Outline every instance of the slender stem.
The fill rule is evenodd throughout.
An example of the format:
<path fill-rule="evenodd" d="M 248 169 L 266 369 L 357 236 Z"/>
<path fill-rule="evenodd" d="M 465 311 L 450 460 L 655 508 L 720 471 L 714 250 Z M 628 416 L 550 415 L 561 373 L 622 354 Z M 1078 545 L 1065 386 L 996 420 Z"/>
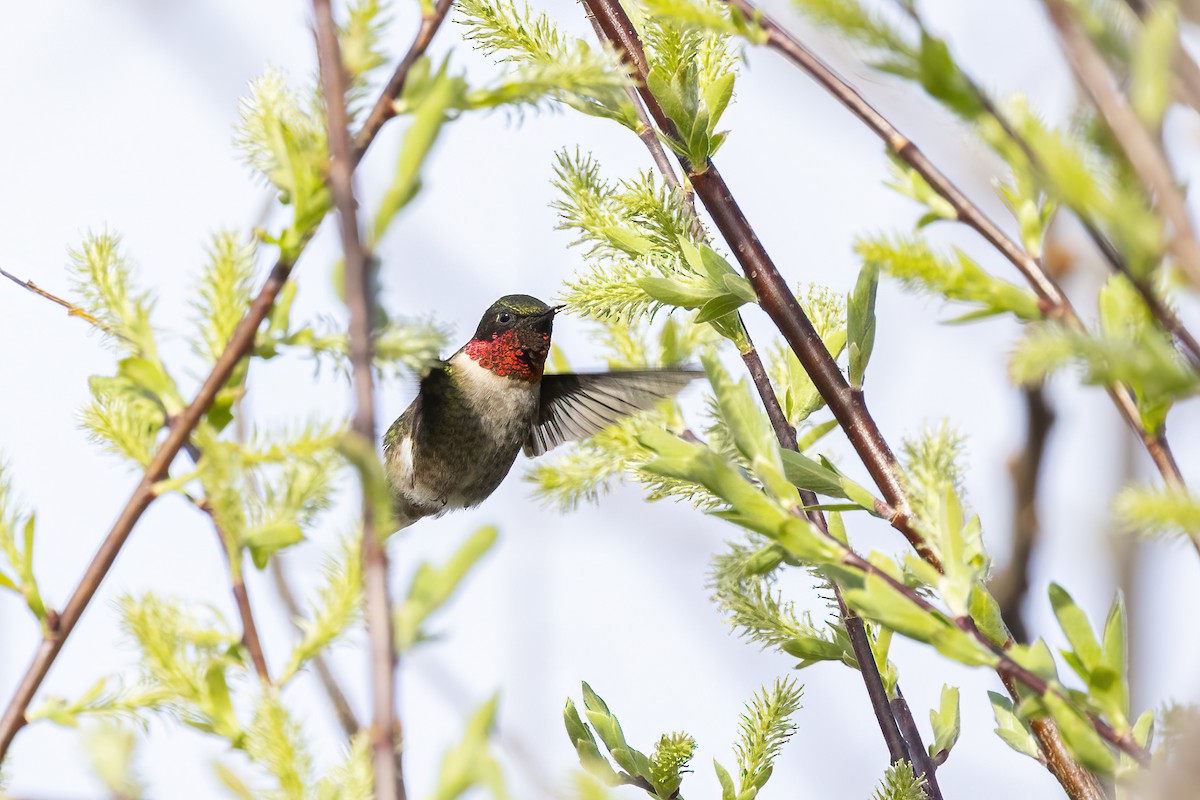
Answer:
<path fill-rule="evenodd" d="M 333 708 L 339 723 L 347 738 L 351 738 L 361 730 L 361 725 L 343 690 L 325 658 L 323 653 L 317 653 L 310 659 L 315 672 Z M 303 615 L 289 581 L 281 552 L 270 558 L 268 565 L 276 591 L 283 603 L 293 624 L 299 629 L 299 621 Z"/>
<path fill-rule="evenodd" d="M 1050 430 L 1054 421 L 1054 414 L 1046 400 L 1044 388 L 1040 385 L 1022 390 L 1026 412 L 1026 427 L 1025 442 L 1021 452 L 1012 459 L 1009 468 L 1013 483 L 1013 528 L 1009 559 L 1005 569 L 992 579 L 989 586 L 1014 639 L 1021 642 L 1030 641 L 1021 608 L 1029 586 L 1029 566 L 1034 545 L 1040 533 L 1037 505 L 1037 497 L 1043 459 Z"/>
<path fill-rule="evenodd" d="M 923 776 L 935 795 L 940 797 L 940 790 L 936 782 L 936 768 L 940 761 L 936 762 L 929 755 L 926 749 L 921 743 L 919 732 L 909 706 L 902 692 L 897 685 L 896 696 L 891 702 L 891 706 L 900 728 L 906 739 L 912 746 L 912 762 L 915 775 L 919 778 Z"/>
<path fill-rule="evenodd" d="M 54 624 L 44 636 L 0 720 L 0 763 L 17 733 L 27 722 L 25 713 L 34 696 L 140 517 L 156 498 L 155 484 L 167 477 L 169 467 L 241 360 L 251 352 L 258 327 L 266 317 L 290 275 L 294 264 L 293 260 L 281 259 L 276 263 L 212 369 L 189 405 L 174 418 L 172 426 L 158 448 L 126 504 L 98 549 Z M 389 83 L 385 96 L 393 100 L 403 88 L 404 80 L 402 75 Z M 360 137 L 360 150 L 365 150 L 373 140 L 377 128 L 369 135 Z"/>
<path fill-rule="evenodd" d="M 209 516 L 219 541 L 230 578 L 232 593 L 242 626 L 242 642 L 261 681 L 268 686 L 272 683 L 244 581 L 240 564 L 235 563 L 234 558 L 241 559 L 241 550 L 231 546 L 228 536 L 217 520 L 211 505 L 203 498 L 188 497 L 194 505 Z M 189 441 L 188 448 L 194 462 L 198 460 L 199 452 L 191 453 L 192 446 Z"/>
<path fill-rule="evenodd" d="M 373 345 L 374 271 L 360 239 L 352 177 L 356 159 L 349 131 L 345 98 L 346 82 L 330 0 L 313 0 L 321 86 L 324 93 L 331 159 L 327 179 L 337 211 L 344 254 L 345 295 L 350 317 L 348 345 L 355 398 L 355 411 L 351 426 L 352 433 L 370 446 L 373 454 L 376 435 L 372 358 Z M 381 536 L 391 531 L 379 531 L 373 499 L 364 486 L 362 500 L 365 615 L 369 637 L 373 710 L 371 733 L 376 795 L 381 800 L 402 800 L 406 797 L 401 760 L 397 748 L 400 736 L 396 708 L 396 687 L 397 653 L 394 645 L 391 606 L 388 587 L 388 560 Z"/>
<path fill-rule="evenodd" d="M 1178 262 L 1196 287 L 1200 289 L 1200 247 L 1183 197 L 1178 188 L 1165 154 L 1116 88 L 1115 80 L 1102 56 L 1078 24 L 1068 6 L 1059 0 L 1044 0 L 1048 14 L 1058 33 L 1060 42 L 1075 75 L 1092 99 L 1149 194 L 1155 197 L 1163 214 L 1173 228 L 1168 245 Z"/>
<path fill-rule="evenodd" d="M 0 275 L 6 278 L 29 291 L 61 306 L 67 310 L 69 316 L 80 317 L 96 327 L 111 335 L 117 335 L 99 319 L 79 306 L 43 289 L 30 280 L 23 280 L 0 267 Z"/>

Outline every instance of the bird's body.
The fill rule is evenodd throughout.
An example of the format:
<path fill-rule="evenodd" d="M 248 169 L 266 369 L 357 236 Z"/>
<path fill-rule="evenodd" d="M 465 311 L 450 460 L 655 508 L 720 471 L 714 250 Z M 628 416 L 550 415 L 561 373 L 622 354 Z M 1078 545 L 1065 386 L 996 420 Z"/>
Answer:
<path fill-rule="evenodd" d="M 522 448 L 529 455 L 539 455 L 564 441 L 585 437 L 628 415 L 675 394 L 700 373 L 688 370 L 658 370 L 542 376 L 548 351 L 555 308 L 526 295 L 509 295 L 496 302 L 483 317 L 473 339 L 423 377 L 418 395 L 384 436 L 385 465 L 400 526 L 450 510 L 478 505 L 501 484 Z"/>

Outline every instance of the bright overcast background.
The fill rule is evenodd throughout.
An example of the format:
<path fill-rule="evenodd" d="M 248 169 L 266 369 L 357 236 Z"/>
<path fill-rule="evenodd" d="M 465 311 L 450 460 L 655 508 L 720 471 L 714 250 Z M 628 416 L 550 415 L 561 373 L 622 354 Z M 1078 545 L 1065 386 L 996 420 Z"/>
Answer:
<path fill-rule="evenodd" d="M 791 672 L 794 660 L 744 644 L 729 634 L 704 589 L 708 560 L 734 528 L 668 503 L 645 505 L 629 487 L 569 516 L 539 507 L 519 463 L 510 479 L 481 508 L 418 524 L 390 541 L 395 595 L 421 558 L 441 559 L 482 523 L 499 525 L 501 540 L 434 626 L 444 635 L 405 661 L 399 677 L 410 797 L 429 794 L 443 750 L 456 740 L 467 713 L 499 689 L 501 753 L 514 798 L 561 797 L 577 762 L 562 728 L 561 708 L 587 679 L 619 714 L 631 743 L 647 750 L 664 730 L 688 730 L 701 744 L 683 788 L 689 798 L 717 796 L 712 758 L 731 764 L 739 711 L 759 685 Z M 308 5 L 302 0 L 115 0 L 9 4 L 0 31 L 0 265 L 51 290 L 67 292 L 66 253 L 88 230 L 118 230 L 145 286 L 154 289 L 167 357 L 185 357 L 189 292 L 208 236 L 221 226 L 249 230 L 266 196 L 232 146 L 238 99 L 269 63 L 303 81 L 316 69 Z M 568 112 L 466 116 L 448 127 L 426 168 L 424 189 L 381 246 L 383 301 L 393 314 L 430 314 L 453 327 L 456 348 L 496 296 L 517 291 L 551 299 L 581 262 L 550 208 L 553 152 L 562 147 L 594 152 L 613 176 L 649 165 L 639 141 L 615 125 Z M 822 282 L 845 293 L 858 272 L 851 245 L 856 234 L 908 228 L 919 211 L 883 184 L 887 164 L 879 142 L 803 75 L 769 52 L 753 50 L 725 124 L 734 132 L 717 159 L 735 195 L 790 283 Z M 36 567 L 49 603 L 61 606 L 139 477 L 129 467 L 87 443 L 76 422 L 92 374 L 112 373 L 115 359 L 83 322 L 6 282 L 0 287 L 0 443 L 21 497 L 37 514 Z M 1024 436 L 1021 398 L 1005 379 L 1006 357 L 1018 329 L 1005 320 L 948 329 L 938 323 L 953 311 L 885 284 L 881 289 L 879 333 L 867 387 L 872 409 L 890 442 L 947 416 L 969 437 L 967 491 L 997 562 L 1005 561 L 1012 515 L 1007 464 Z M 1057 412 L 1041 492 L 1045 536 L 1034 559 L 1028 615 L 1033 632 L 1060 643 L 1044 593 L 1051 578 L 1066 585 L 1095 621 L 1105 613 L 1116 584 L 1107 503 L 1125 468 L 1128 435 L 1103 392 L 1058 379 L 1050 395 Z M 102 675 L 130 670 L 137 656 L 119 634 L 113 599 L 121 593 L 151 590 L 209 604 L 236 621 L 217 541 L 207 519 L 172 495 L 148 510 L 46 681 L 40 695 L 77 696 Z M 798 674 L 807 687 L 795 738 L 785 749 L 764 797 L 867 797 L 888 761 L 859 676 L 838 664 L 823 664 Z M 922 7 L 970 70 L 1001 95 L 1021 90 L 1054 122 L 1066 121 L 1076 92 L 1036 1 L 922 3 Z M 1051 775 L 995 738 L 986 689 L 1000 689 L 994 673 L 951 665 L 925 648 L 898 642 L 893 651 L 905 693 L 922 728 L 944 682 L 962 687 L 963 738 L 938 777 L 946 797 L 1057 796 Z M 1196 698 L 1197 626 L 1198 562 L 1183 546 L 1159 542 L 1143 548 L 1132 606 L 1135 710 Z M 956 122 L 911 88 L 873 75 L 842 44 L 802 24 L 778 5 L 780 16 L 829 59 L 987 209 L 1002 217 L 989 182 L 996 165 Z M 24 797 L 89 798 L 104 794 L 88 767 L 78 732 L 42 722 L 21 731 L 5 767 L 11 792 Z M 221 797 L 212 764 L 217 758 L 247 770 L 222 742 L 156 719 L 142 738 L 136 764 L 155 798 Z M 315 379 L 311 361 L 283 358 L 253 365 L 249 410 L 258 426 L 346 414 L 350 388 L 328 370 Z M 7 702 L 37 643 L 38 632 L 16 597 L 0 594 L 0 701 Z M 343 314 L 329 278 L 338 242 L 329 224 L 298 266 L 298 315 Z M 304 674 L 284 696 L 315 742 L 319 767 L 338 757 L 340 730 L 314 678 Z M 293 635 L 267 576 L 252 570 L 247 579 L 270 663 L 279 669 Z M 352 504 L 342 503 L 312 540 L 285 554 L 296 583 L 313 586 L 326 548 L 352 524 Z M 369 205 L 384 186 L 404 122 L 390 124 L 359 171 L 359 193 Z M 334 663 L 359 713 L 367 716 L 367 665 L 360 633 L 336 650 Z M 1170 431 L 1184 474 L 1200 480 L 1197 412 L 1186 404 L 1172 413 Z M 481 80 L 493 69 L 462 43 L 459 25 L 447 24 L 432 49 Z M 578 367 L 603 363 L 583 323 L 566 316 L 554 334 Z M 938 240 L 960 244 L 992 271 L 1016 281 L 1010 266 L 970 234 L 938 229 Z M 1067 286 L 1090 318 L 1100 267 L 1086 254 Z M 390 382 L 380 389 L 381 431 L 412 397 L 412 382 Z M 1167 127 L 1175 151 L 1197 150 L 1197 120 L 1176 108 Z M 852 529 L 857 545 L 902 550 L 900 537 L 876 521 Z M 396 2 L 392 53 L 406 48 L 415 25 L 416 4 Z M 578 4 L 553 0 L 549 9 L 570 30 L 587 30 Z M 826 614 L 806 578 L 784 585 L 801 606 Z M 847 446 L 834 442 L 845 469 L 863 475 Z M 770 335 L 761 313 L 750 314 L 761 347 Z M 1134 474 L 1150 474 L 1140 450 L 1132 458 Z M 1061 235 L 1069 248 L 1081 242 L 1068 224 Z M 179 376 L 189 394 L 200 376 Z"/>

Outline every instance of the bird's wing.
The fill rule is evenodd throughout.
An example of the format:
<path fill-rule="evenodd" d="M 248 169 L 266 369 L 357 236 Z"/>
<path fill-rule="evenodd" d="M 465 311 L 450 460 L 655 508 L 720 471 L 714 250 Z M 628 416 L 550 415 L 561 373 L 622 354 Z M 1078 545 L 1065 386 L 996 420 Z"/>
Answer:
<path fill-rule="evenodd" d="M 583 374 L 547 374 L 541 381 L 539 409 L 523 449 L 527 456 L 538 456 L 567 441 L 586 438 L 635 412 L 652 408 L 658 401 L 674 396 L 689 383 L 704 374 L 701 370 L 668 369 L 664 370 L 625 371 Z"/>

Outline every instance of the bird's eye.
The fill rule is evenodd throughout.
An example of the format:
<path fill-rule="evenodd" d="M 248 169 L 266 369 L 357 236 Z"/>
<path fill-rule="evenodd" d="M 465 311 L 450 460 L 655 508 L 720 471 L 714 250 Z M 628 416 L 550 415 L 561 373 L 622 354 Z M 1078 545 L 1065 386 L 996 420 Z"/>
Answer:
<path fill-rule="evenodd" d="M 501 312 L 498 316 L 498 321 L 502 324 L 506 324 L 510 323 L 512 319 L 511 315 L 507 312 Z"/>

